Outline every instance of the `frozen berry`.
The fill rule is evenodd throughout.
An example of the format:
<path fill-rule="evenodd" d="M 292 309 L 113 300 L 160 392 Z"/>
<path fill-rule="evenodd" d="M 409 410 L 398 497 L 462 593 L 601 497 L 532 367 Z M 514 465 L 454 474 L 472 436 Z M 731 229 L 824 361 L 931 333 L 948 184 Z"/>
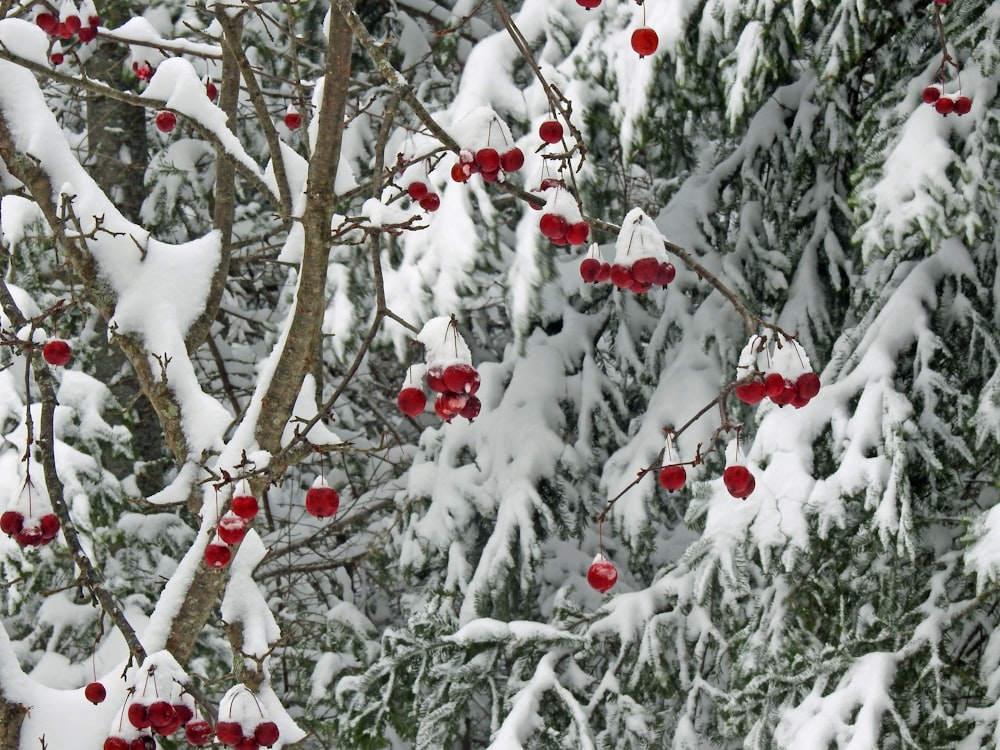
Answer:
<path fill-rule="evenodd" d="M 279 729 L 276 723 L 272 721 L 265 721 L 257 725 L 254 730 L 253 737 L 256 742 L 263 746 L 271 747 L 279 739 L 280 735 Z"/>
<path fill-rule="evenodd" d="M 406 191 L 411 199 L 418 202 L 422 200 L 429 192 L 428 186 L 424 182 L 416 181 L 407 186 Z"/>
<path fill-rule="evenodd" d="M 504 172 L 514 172 L 520 169 L 523 165 L 525 161 L 524 153 L 519 147 L 514 147 L 500 155 L 500 166 Z"/>
<path fill-rule="evenodd" d="M 747 467 L 740 465 L 733 465 L 725 468 L 723 475 L 723 480 L 730 494 L 735 497 L 742 498 L 746 497 L 752 489 L 753 477 Z"/>
<path fill-rule="evenodd" d="M 600 271 L 602 262 L 595 258 L 585 258 L 580 265 L 580 274 L 585 283 L 593 283 L 597 281 L 597 277 Z"/>
<path fill-rule="evenodd" d="M 35 17 L 35 24 L 47 34 L 54 35 L 57 29 L 58 24 L 58 20 L 52 13 L 42 12 Z"/>
<path fill-rule="evenodd" d="M 476 152 L 475 157 L 475 161 L 483 172 L 496 172 L 500 169 L 501 163 L 501 159 L 499 154 L 496 149 L 490 148 L 483 148 Z"/>
<path fill-rule="evenodd" d="M 207 81 L 205 85 L 206 95 L 209 100 L 213 102 L 217 100 L 219 94 L 218 89 L 215 83 L 211 81 Z"/>
<path fill-rule="evenodd" d="M 620 264 L 614 264 L 610 270 L 610 282 L 619 288 L 629 288 L 633 281 L 630 267 Z"/>
<path fill-rule="evenodd" d="M 332 488 L 328 486 L 317 486 L 309 489 L 306 494 L 305 505 L 307 512 L 317 518 L 326 518 L 335 515 L 339 507 L 339 494 Z"/>
<path fill-rule="evenodd" d="M 54 339 L 47 342 L 43 347 L 42 351 L 43 357 L 48 364 L 55 366 L 65 366 L 71 360 L 71 349 L 69 345 L 66 341 L 59 339 Z"/>
<path fill-rule="evenodd" d="M 651 257 L 647 257 L 634 262 L 631 267 L 631 274 L 634 280 L 644 284 L 647 283 L 651 284 L 655 282 L 660 266 L 659 260 Z"/>
<path fill-rule="evenodd" d="M 210 744 L 213 732 L 211 726 L 205 719 L 197 719 L 188 722 L 185 726 L 185 738 L 189 744 L 196 746 L 204 746 Z"/>
<path fill-rule="evenodd" d="M 558 121 L 552 120 L 542 122 L 539 128 L 539 135 L 542 140 L 547 143 L 552 144 L 558 143 L 563 137 L 563 127 Z"/>
<path fill-rule="evenodd" d="M 259 506 L 257 501 L 253 496 L 247 495 L 239 495 L 233 498 L 231 506 L 232 512 L 244 520 L 250 520 L 254 518 L 259 511 Z"/>
<path fill-rule="evenodd" d="M 155 124 L 157 129 L 164 133 L 171 132 L 176 126 L 177 119 L 173 112 L 164 110 L 157 113 L 155 120 Z"/>
<path fill-rule="evenodd" d="M 31 547 L 43 545 L 43 536 L 40 526 L 26 526 L 19 531 L 14 537 L 16 542 L 22 547 Z"/>
<path fill-rule="evenodd" d="M 20 532 L 24 526 L 24 518 L 23 514 L 17 511 L 5 511 L 0 517 L 0 531 L 9 536 L 12 536 Z"/>
<path fill-rule="evenodd" d="M 641 57 L 653 54 L 656 50 L 658 46 L 658 35 L 652 28 L 646 27 L 641 27 L 634 31 L 631 38 L 631 45 L 634 51 Z"/>
<path fill-rule="evenodd" d="M 602 0 L 576 0 L 577 4 L 586 9 L 591 10 L 596 8 L 600 6 Z"/>
<path fill-rule="evenodd" d="M 614 586 L 617 580 L 617 571 L 614 565 L 608 560 L 601 558 L 592 563 L 587 573 L 587 579 L 590 586 L 596 590 L 602 593 L 606 592 Z"/>
<path fill-rule="evenodd" d="M 151 725 L 155 730 L 159 731 L 164 727 L 171 725 L 176 720 L 176 714 L 172 706 L 168 701 L 160 700 L 151 704 L 147 710 L 147 715 Z M 160 732 L 164 734 L 169 734 L 169 732 Z"/>
<path fill-rule="evenodd" d="M 80 29 L 77 33 L 78 38 L 81 43 L 86 44 L 96 39 L 97 35 L 96 29 L 92 27 L 87 26 Z"/>
<path fill-rule="evenodd" d="M 86 685 L 84 692 L 86 699 L 95 705 L 102 703 L 106 698 L 107 693 L 104 685 L 100 682 L 95 681 Z"/>
<path fill-rule="evenodd" d="M 935 102 L 934 106 L 937 112 L 945 116 L 954 111 L 954 100 L 950 97 L 946 96 L 942 96 Z"/>
<path fill-rule="evenodd" d="M 426 396 L 422 389 L 412 387 L 408 387 L 401 390 L 397 397 L 397 405 L 401 412 L 407 416 L 411 417 L 415 417 L 423 413 L 426 407 Z"/>
<path fill-rule="evenodd" d="M 676 274 L 676 269 L 670 262 L 662 262 L 659 266 L 656 276 L 653 283 L 665 287 L 674 281 Z"/>
<path fill-rule="evenodd" d="M 954 99 L 953 110 L 957 115 L 963 115 L 969 113 L 971 110 L 972 103 L 970 98 L 965 96 L 960 96 Z"/>
<path fill-rule="evenodd" d="M 471 171 L 467 169 L 463 163 L 457 162 L 452 166 L 450 174 L 453 181 L 458 182 L 466 182 L 471 175 Z"/>
<path fill-rule="evenodd" d="M 819 392 L 821 388 L 821 383 L 819 377 L 813 372 L 809 372 L 803 374 L 798 377 L 795 384 L 797 393 L 807 400 L 814 398 Z"/>
<path fill-rule="evenodd" d="M 924 88 L 922 92 L 922 101 L 928 104 L 933 104 L 941 97 L 941 87 L 937 85 L 931 85 Z"/>
<path fill-rule="evenodd" d="M 481 400 L 476 396 L 469 395 L 465 404 L 460 411 L 459 415 L 471 422 L 477 417 L 478 417 L 481 411 Z"/>
<path fill-rule="evenodd" d="M 235 746 L 244 738 L 242 727 L 240 723 L 235 721 L 220 721 L 216 724 L 215 735 L 222 744 L 230 746 Z"/>
<path fill-rule="evenodd" d="M 129 742 L 123 738 L 117 737 L 108 737 L 103 744 L 103 750 L 129 750 Z"/>
<path fill-rule="evenodd" d="M 129 722 L 137 729 L 142 729 L 150 727 L 151 723 L 148 714 L 148 707 L 144 704 L 132 702 L 129 706 L 127 713 Z"/>
<path fill-rule="evenodd" d="M 475 368 L 468 364 L 460 363 L 447 366 L 442 373 L 442 380 L 448 391 L 458 393 L 474 394 L 478 391 L 480 384 L 480 377 Z"/>
<path fill-rule="evenodd" d="M 780 397 L 785 387 L 785 378 L 779 373 L 769 373 L 764 377 L 765 395 L 769 398 L 774 399 Z"/>
<path fill-rule="evenodd" d="M 288 111 L 284 117 L 284 125 L 290 130 L 296 130 L 300 128 L 302 124 L 302 118 L 301 114 L 295 111 Z"/>
<path fill-rule="evenodd" d="M 742 384 L 735 388 L 736 397 L 747 404 L 754 405 L 761 402 L 767 395 L 763 378 L 758 377 L 748 383 Z"/>
<path fill-rule="evenodd" d="M 220 539 L 228 545 L 240 544 L 245 536 L 246 532 L 246 522 L 243 518 L 231 511 L 222 516 L 219 520 L 217 533 Z"/>
<path fill-rule="evenodd" d="M 232 558 L 232 552 L 228 545 L 220 541 L 214 541 L 207 545 L 204 554 L 204 558 L 207 566 L 214 569 L 221 569 L 227 566 L 230 562 Z"/>
<path fill-rule="evenodd" d="M 180 721 L 181 724 L 185 724 L 193 719 L 194 715 L 194 712 L 191 707 L 183 703 L 174 703 L 172 706 L 176 716 Z"/>
<path fill-rule="evenodd" d="M 584 221 L 573 223 L 569 225 L 565 234 L 567 242 L 572 245 L 580 245 L 586 242 L 589 235 L 589 227 Z"/>
<path fill-rule="evenodd" d="M 443 376 L 444 368 L 438 367 L 432 367 L 427 370 L 426 377 L 427 384 L 430 389 L 437 393 L 445 393 L 449 391 L 443 380 Z"/>
<path fill-rule="evenodd" d="M 561 237 L 565 237 L 568 227 L 568 223 L 564 217 L 558 214 L 552 213 L 546 213 L 541 216 L 539 223 L 539 227 L 542 234 L 549 239 L 557 239 Z"/>
<path fill-rule="evenodd" d="M 436 193 L 430 192 L 418 201 L 419 204 L 422 209 L 429 212 L 433 212 L 439 209 L 441 203 L 440 198 Z"/>
<path fill-rule="evenodd" d="M 58 534 L 60 529 L 60 522 L 58 516 L 52 513 L 49 513 L 42 516 L 39 520 L 39 525 L 41 532 L 43 541 L 46 542 L 52 541 Z"/>
<path fill-rule="evenodd" d="M 667 465 L 661 469 L 658 476 L 659 483 L 665 489 L 669 491 L 675 491 L 681 489 L 684 485 L 686 481 L 686 470 L 682 465 Z"/>

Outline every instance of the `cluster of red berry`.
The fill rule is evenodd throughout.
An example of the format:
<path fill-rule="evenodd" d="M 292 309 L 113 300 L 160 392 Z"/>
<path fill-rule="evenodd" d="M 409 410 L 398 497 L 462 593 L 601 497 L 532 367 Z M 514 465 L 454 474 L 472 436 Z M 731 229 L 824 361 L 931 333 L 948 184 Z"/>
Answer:
<path fill-rule="evenodd" d="M 476 395 L 480 385 L 480 375 L 471 364 L 464 362 L 455 362 L 445 366 L 437 365 L 430 367 L 423 365 L 415 365 L 408 369 L 406 382 L 397 397 L 397 405 L 402 413 L 410 417 L 417 417 L 425 411 L 427 403 L 427 396 L 425 389 L 437 394 L 434 404 L 434 411 L 442 420 L 449 422 L 458 415 L 472 422 L 481 412 L 481 401 Z"/>
<path fill-rule="evenodd" d="M 790 337 L 774 334 L 753 336 L 741 354 L 737 369 L 737 376 L 742 380 L 747 380 L 735 388 L 736 395 L 743 402 L 752 405 L 759 403 L 767 398 L 779 406 L 789 405 L 800 409 L 820 392 L 821 382 L 817 374 L 812 370 L 807 353 L 799 343 Z"/>
<path fill-rule="evenodd" d="M 648 292 L 654 285 L 666 287 L 675 279 L 676 269 L 667 259 L 664 239 L 652 220 L 640 209 L 635 208 L 627 214 L 616 242 L 615 263 L 605 262 L 595 244 L 591 247 L 586 258 L 581 261 L 580 274 L 585 283 L 600 283 L 609 282 L 621 289 L 627 289 L 640 294 Z"/>
<path fill-rule="evenodd" d="M 212 729 L 208 722 L 197 715 L 194 703 L 189 694 L 178 690 L 177 683 L 171 681 L 168 688 L 165 680 L 157 677 L 155 665 L 146 670 L 146 681 L 140 690 L 136 685 L 129 688 L 128 697 L 117 722 L 117 726 L 104 741 L 102 750 L 153 750 L 157 747 L 154 734 L 166 737 L 175 734 L 183 725 L 186 740 L 190 745 L 203 746 L 211 743 Z M 86 698 L 96 705 L 104 701 L 107 693 L 103 683 L 95 681 L 88 684 L 84 690 Z M 169 700 L 161 697 L 161 693 L 174 696 Z"/>
<path fill-rule="evenodd" d="M 215 727 L 215 736 L 222 745 L 240 750 L 257 750 L 261 747 L 271 747 L 281 738 L 278 725 L 267 717 L 257 697 L 245 686 L 241 684 L 230 689 L 222 699 L 220 706 L 228 705 L 228 715 L 223 719 L 220 712 L 220 718 Z"/>
<path fill-rule="evenodd" d="M 240 544 L 246 535 L 247 525 L 259 512 L 259 506 L 257 500 L 250 494 L 244 492 L 233 497 L 230 509 L 219 518 L 215 536 L 205 549 L 204 558 L 206 565 L 211 568 L 218 569 L 226 567 L 232 560 L 232 547 Z"/>
<path fill-rule="evenodd" d="M 465 183 L 475 174 L 480 174 L 485 182 L 493 183 L 499 181 L 501 174 L 505 175 L 518 171 L 524 165 L 525 157 L 523 152 L 518 146 L 513 146 L 502 152 L 492 147 L 489 146 L 473 151 L 463 149 L 459 154 L 459 160 L 451 167 L 451 178 L 456 182 Z"/>
<path fill-rule="evenodd" d="M 922 97 L 924 102 L 935 107 L 936 111 L 944 116 L 953 113 L 957 115 L 964 115 L 971 111 L 972 103 L 969 97 L 962 95 L 953 96 L 944 94 L 942 84 L 936 83 L 923 88 Z"/>
<path fill-rule="evenodd" d="M 86 2 L 77 7 L 67 0 L 62 4 L 58 16 L 45 7 L 35 15 L 35 22 L 53 41 L 49 54 L 50 62 L 54 65 L 60 65 L 65 59 L 62 42 L 71 43 L 74 37 L 83 45 L 95 40 L 101 20 L 91 2 Z M 86 18 L 86 25 L 82 20 Z"/>
<path fill-rule="evenodd" d="M 457 330 L 457 323 L 453 317 L 439 316 L 428 321 L 416 337 L 425 347 L 425 363 L 416 364 L 408 368 L 406 379 L 397 397 L 397 404 L 401 412 L 410 417 L 415 417 L 423 413 L 427 405 L 427 390 L 437 394 L 434 404 L 435 413 L 447 423 L 459 415 L 472 422 L 481 412 L 481 400 L 476 396 L 481 382 L 479 372 L 471 365 L 471 353 L 466 343 Z"/>
<path fill-rule="evenodd" d="M 631 39 L 631 47 L 639 54 L 640 58 L 654 53 L 658 47 L 658 36 L 654 29 L 644 25 L 634 30 Z M 588 10 L 592 10 L 598 8 L 601 4 L 603 0 L 576 0 L 578 5 Z M 638 5 L 643 5 L 643 0 L 636 0 Z"/>
<path fill-rule="evenodd" d="M 423 210 L 430 212 L 436 211 L 440 206 L 440 196 L 430 188 L 425 181 L 417 180 L 410 183 L 406 186 L 406 191 L 411 200 L 415 201 Z"/>
<path fill-rule="evenodd" d="M 19 511 L 9 510 L 0 514 L 0 531 L 15 540 L 20 547 L 34 547 L 43 546 L 51 542 L 58 535 L 61 525 L 57 516 L 51 512 L 40 515 L 25 515 Z"/>

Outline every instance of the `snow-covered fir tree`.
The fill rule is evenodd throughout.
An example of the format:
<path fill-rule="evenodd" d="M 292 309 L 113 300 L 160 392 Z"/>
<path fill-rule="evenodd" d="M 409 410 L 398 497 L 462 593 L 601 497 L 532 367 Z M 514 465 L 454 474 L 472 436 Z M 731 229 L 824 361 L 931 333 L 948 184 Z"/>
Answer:
<path fill-rule="evenodd" d="M 1000 4 L 976 0 L 892 4 L 650 0 L 335 0 L 312 3 L 66 3 L 7 4 L 0 25 L 0 222 L 4 267 L 0 291 L 0 529 L 4 597 L 0 643 L 0 747 L 127 750 L 192 746 L 433 749 L 987 748 L 1000 737 L 1000 494 L 1000 279 L 997 272 Z"/>

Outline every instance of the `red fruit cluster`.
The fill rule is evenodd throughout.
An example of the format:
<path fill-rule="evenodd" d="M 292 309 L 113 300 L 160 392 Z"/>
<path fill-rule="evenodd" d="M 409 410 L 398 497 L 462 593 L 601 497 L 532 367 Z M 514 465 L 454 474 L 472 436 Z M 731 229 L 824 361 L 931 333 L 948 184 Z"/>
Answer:
<path fill-rule="evenodd" d="M 406 189 L 408 196 L 424 210 L 430 212 L 436 211 L 440 206 L 441 201 L 439 195 L 435 192 L 423 181 L 416 181 L 409 184 Z"/>
<path fill-rule="evenodd" d="M 320 479 L 321 483 L 314 486 L 307 491 L 305 499 L 305 506 L 308 513 L 317 518 L 323 519 L 334 516 L 339 508 L 339 493 Z"/>
<path fill-rule="evenodd" d="M 262 721 L 254 725 L 249 731 L 245 731 L 242 723 L 237 721 L 219 721 L 216 726 L 215 734 L 220 743 L 226 746 L 235 747 L 239 750 L 255 750 L 260 747 L 271 747 L 277 742 L 280 736 L 280 732 L 276 723 L 272 721 Z"/>
<path fill-rule="evenodd" d="M 641 58 L 652 54 L 657 50 L 659 41 L 657 33 L 651 27 L 640 27 L 633 32 L 631 38 L 631 45 L 633 49 Z"/>
<path fill-rule="evenodd" d="M 247 530 L 247 522 L 255 517 L 260 509 L 256 499 L 249 495 L 243 494 L 234 497 L 229 511 L 222 515 L 218 521 L 216 535 L 206 547 L 204 554 L 204 559 L 207 566 L 214 569 L 220 569 L 226 567 L 232 560 L 232 547 L 242 542 Z"/>
<path fill-rule="evenodd" d="M 130 724 L 137 729 L 144 730 L 164 736 L 168 736 L 178 731 L 180 727 L 194 720 L 194 712 L 192 706 L 180 699 L 173 702 L 157 698 L 151 699 L 141 696 L 136 698 L 129 704 L 126 715 Z"/>
<path fill-rule="evenodd" d="M 490 147 L 481 148 L 474 152 L 462 150 L 459 155 L 459 160 L 451 167 L 451 178 L 457 182 L 466 182 L 473 175 L 479 173 L 486 182 L 498 182 L 501 173 L 508 174 L 518 171 L 523 165 L 525 160 L 524 154 L 520 148 L 515 146 L 501 153 L 497 149 Z"/>
<path fill-rule="evenodd" d="M 429 367 L 426 374 L 427 387 L 433 392 L 438 394 L 434 404 L 435 413 L 447 423 L 457 416 L 461 416 L 471 422 L 478 416 L 481 410 L 481 400 L 475 395 L 480 386 L 480 376 L 472 365 L 464 363 L 458 363 L 442 367 Z"/>
<path fill-rule="evenodd" d="M 591 587 L 599 592 L 604 593 L 611 589 L 617 581 L 618 575 L 616 567 L 602 555 L 598 555 L 589 568 L 587 574 L 588 583 Z"/>
<path fill-rule="evenodd" d="M 88 14 L 81 11 L 61 13 L 59 17 L 46 10 L 35 15 L 35 22 L 50 38 L 69 41 L 75 37 L 80 42 L 85 44 L 94 40 L 97 35 L 97 30 L 101 22 L 100 17 L 94 14 Z M 86 25 L 82 22 L 81 15 L 87 15 Z M 54 60 L 53 64 L 60 64 Z"/>
<path fill-rule="evenodd" d="M 737 386 L 735 390 L 737 397 L 745 403 L 753 405 L 767 398 L 780 406 L 791 405 L 796 408 L 801 408 L 819 393 L 821 386 L 820 378 L 813 372 L 802 373 L 793 380 L 777 372 L 765 374 L 757 374 L 749 382 Z"/>
<path fill-rule="evenodd" d="M 737 464 L 726 467 L 723 473 L 723 481 L 729 493 L 734 497 L 740 499 L 745 499 L 754 491 L 756 483 L 752 474 L 746 466 Z"/>
<path fill-rule="evenodd" d="M 609 282 L 621 289 L 628 289 L 639 294 L 648 292 L 654 286 L 661 286 L 665 288 L 675 279 L 676 269 L 671 263 L 651 257 L 647 257 L 634 261 L 631 265 L 619 264 L 610 264 L 593 257 L 587 257 L 581 262 L 580 271 L 581 276 L 586 283 L 598 283 Z"/>
<path fill-rule="evenodd" d="M 546 212 L 540 217 L 539 226 L 541 233 L 557 245 L 569 245 L 578 246 L 586 242 L 589 236 L 589 225 L 583 221 L 572 222 L 564 216 L 555 212 Z"/>
<path fill-rule="evenodd" d="M 944 94 L 941 85 L 935 84 L 925 87 L 922 93 L 922 98 L 925 103 L 934 106 L 935 110 L 943 116 L 953 113 L 957 115 L 964 115 L 971 111 L 972 102 L 970 98 L 962 95 L 952 96 Z"/>
<path fill-rule="evenodd" d="M 71 348 L 67 342 L 61 339 L 53 339 L 45 343 L 42 349 L 42 353 L 43 357 L 47 363 L 53 366 L 65 366 L 70 361 L 72 354 Z"/>
<path fill-rule="evenodd" d="M 22 548 L 43 546 L 51 542 L 58 535 L 60 528 L 60 522 L 57 516 L 52 513 L 44 514 L 37 518 L 31 517 L 26 518 L 20 511 L 8 510 L 0 515 L 0 530 L 9 537 L 13 538 Z"/>

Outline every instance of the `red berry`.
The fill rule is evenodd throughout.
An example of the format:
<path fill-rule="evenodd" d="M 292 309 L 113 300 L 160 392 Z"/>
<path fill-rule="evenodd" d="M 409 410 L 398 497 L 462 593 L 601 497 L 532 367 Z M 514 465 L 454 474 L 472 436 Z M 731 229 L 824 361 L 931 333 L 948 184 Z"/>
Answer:
<path fill-rule="evenodd" d="M 5 511 L 0 517 L 0 531 L 9 536 L 13 536 L 21 531 L 24 525 L 24 515 L 17 511 Z"/>
<path fill-rule="evenodd" d="M 151 725 L 155 730 L 160 731 L 162 727 L 172 724 L 176 719 L 176 714 L 171 704 L 163 700 L 153 702 L 147 709 L 147 715 Z M 165 732 L 160 732 L 166 734 Z"/>
<path fill-rule="evenodd" d="M 206 96 L 213 102 L 217 100 L 219 92 L 217 86 L 212 81 L 208 81 L 205 86 L 206 90 Z"/>
<path fill-rule="evenodd" d="M 180 721 L 181 724 L 185 724 L 193 719 L 194 715 L 194 712 L 191 707 L 183 703 L 176 703 L 172 705 L 176 716 Z"/>
<path fill-rule="evenodd" d="M 230 746 L 235 746 L 244 738 L 242 727 L 239 722 L 231 721 L 220 721 L 216 724 L 215 735 L 222 744 Z"/>
<path fill-rule="evenodd" d="M 541 216 L 539 223 L 539 227 L 542 234 L 549 239 L 557 239 L 565 236 L 568 229 L 568 223 L 565 218 L 558 214 L 552 213 L 546 213 Z"/>
<path fill-rule="evenodd" d="M 505 172 L 514 172 L 518 170 L 523 166 L 525 159 L 524 154 L 521 149 L 517 147 L 513 147 L 500 156 L 500 167 Z"/>
<path fill-rule="evenodd" d="M 339 494 L 332 488 L 328 486 L 311 487 L 306 493 L 305 504 L 307 512 L 317 518 L 326 518 L 335 515 L 339 507 Z"/>
<path fill-rule="evenodd" d="M 954 100 L 953 111 L 958 115 L 964 115 L 971 111 L 972 102 L 970 98 L 965 96 L 959 96 Z"/>
<path fill-rule="evenodd" d="M 129 706 L 127 713 L 129 721 L 135 728 L 142 729 L 147 728 L 152 725 L 149 719 L 147 706 L 143 704 L 133 702 Z"/>
<path fill-rule="evenodd" d="M 669 465 L 662 468 L 658 477 L 660 485 L 665 489 L 669 491 L 675 491 L 681 489 L 684 485 L 686 481 L 686 471 L 684 467 L 680 465 Z"/>
<path fill-rule="evenodd" d="M 586 9 L 591 10 L 596 8 L 600 6 L 602 0 L 576 0 L 577 4 Z"/>
<path fill-rule="evenodd" d="M 650 257 L 648 258 L 643 258 L 634 262 L 631 267 L 631 274 L 634 280 L 644 284 L 648 283 L 651 284 L 655 282 L 660 266 L 660 262 L 655 258 Z"/>
<path fill-rule="evenodd" d="M 455 393 L 441 393 L 436 399 L 434 405 L 435 411 L 440 418 L 449 423 L 456 416 L 458 416 L 465 407 L 470 397 L 465 394 Z"/>
<path fill-rule="evenodd" d="M 490 183 L 496 183 L 499 179 L 499 170 L 495 171 L 488 171 L 484 170 L 480 172 L 484 181 Z"/>
<path fill-rule="evenodd" d="M 750 382 L 737 386 L 735 389 L 736 396 L 742 401 L 747 404 L 752 405 L 759 403 L 766 397 L 766 389 L 763 379 L 758 378 Z"/>
<path fill-rule="evenodd" d="M 443 371 L 442 380 L 449 392 L 472 394 L 476 393 L 480 386 L 480 377 L 475 368 L 468 364 L 460 363 L 458 364 L 450 365 Z"/>
<path fill-rule="evenodd" d="M 86 699 L 95 705 L 102 703 L 106 698 L 107 693 L 103 683 L 94 681 L 86 685 L 84 692 Z"/>
<path fill-rule="evenodd" d="M 924 88 L 922 92 L 922 99 L 924 103 L 933 104 L 941 97 L 941 87 L 937 85 L 931 85 Z"/>
<path fill-rule="evenodd" d="M 422 209 L 429 212 L 435 212 L 440 206 L 440 198 L 436 193 L 430 192 L 418 201 L 419 204 Z"/>
<path fill-rule="evenodd" d="M 633 282 L 629 288 L 632 292 L 638 294 L 642 294 L 647 293 L 653 285 L 647 282 L 645 283 L 633 280 Z"/>
<path fill-rule="evenodd" d="M 552 144 L 558 143 L 563 137 L 563 126 L 558 121 L 552 120 L 548 120 L 540 124 L 539 131 L 539 135 L 542 140 L 547 143 Z"/>
<path fill-rule="evenodd" d="M 271 747 L 279 739 L 280 735 L 279 729 L 276 723 L 272 721 L 266 721 L 259 724 L 254 730 L 253 737 L 256 742 L 263 746 Z"/>
<path fill-rule="evenodd" d="M 235 750 L 259 750 L 260 745 L 251 737 L 244 737 L 240 742 L 235 745 Z"/>
<path fill-rule="evenodd" d="M 785 388 L 785 378 L 779 373 L 770 373 L 764 377 L 765 395 L 769 398 L 774 399 L 779 397 Z"/>
<path fill-rule="evenodd" d="M 254 518 L 259 511 L 259 506 L 255 498 L 249 495 L 238 495 L 232 499 L 231 509 L 234 514 L 245 520 L 250 520 Z"/>
<path fill-rule="evenodd" d="M 614 586 L 617 580 L 617 571 L 614 565 L 609 561 L 605 559 L 599 559 L 593 563 L 588 570 L 587 575 L 587 579 L 590 586 L 596 590 L 602 593 L 606 592 Z"/>
<path fill-rule="evenodd" d="M 57 66 L 63 63 L 65 58 L 63 53 L 57 52 L 53 52 L 50 56 L 50 61 L 53 65 Z"/>
<path fill-rule="evenodd" d="M 210 744 L 213 732 L 211 725 L 203 719 L 196 719 L 185 724 L 185 737 L 188 743 L 195 746 L 204 746 Z"/>
<path fill-rule="evenodd" d="M 574 245 L 580 245 L 587 241 L 589 234 L 589 227 L 585 222 L 581 221 L 570 224 L 566 232 L 566 238 L 569 244 Z"/>
<path fill-rule="evenodd" d="M 97 15 L 88 16 L 88 26 L 93 29 L 97 29 L 100 25 L 102 19 Z"/>
<path fill-rule="evenodd" d="M 448 393 L 448 389 L 443 380 L 443 375 L 444 369 L 440 367 L 432 367 L 427 370 L 426 377 L 427 384 L 430 389 L 437 393 Z"/>
<path fill-rule="evenodd" d="M 70 39 L 75 32 L 71 30 L 69 26 L 64 22 L 59 22 L 57 25 L 55 35 L 61 39 L 66 40 Z"/>
<path fill-rule="evenodd" d="M 230 511 L 222 516 L 219 520 L 217 532 L 220 539 L 228 545 L 232 545 L 239 544 L 245 536 L 246 532 L 246 521 L 238 515 Z"/>
<path fill-rule="evenodd" d="M 129 746 L 130 750 L 156 750 L 156 743 L 152 736 L 144 735 L 134 739 L 133 739 Z"/>
<path fill-rule="evenodd" d="M 77 33 L 78 38 L 81 43 L 86 44 L 94 40 L 97 36 L 96 28 L 88 26 L 80 29 Z"/>
<path fill-rule="evenodd" d="M 620 264 L 614 264 L 610 270 L 610 282 L 619 288 L 630 288 L 633 281 L 630 267 Z"/>
<path fill-rule="evenodd" d="M 43 347 L 42 351 L 43 357 L 48 364 L 55 366 L 65 366 L 71 360 L 71 349 L 69 345 L 66 341 L 59 339 L 54 339 L 47 342 Z"/>
<path fill-rule="evenodd" d="M 284 125 L 290 130 L 296 130 L 300 128 L 302 124 L 302 118 L 301 114 L 295 111 L 288 111 L 284 117 Z"/>
<path fill-rule="evenodd" d="M 205 563 L 209 567 L 215 569 L 220 569 L 226 567 L 230 562 L 232 558 L 232 553 L 229 547 L 224 543 L 220 542 L 214 541 L 207 545 L 204 554 Z"/>
<path fill-rule="evenodd" d="M 408 387 L 401 390 L 397 397 L 397 405 L 401 412 L 407 416 L 411 417 L 415 417 L 423 413 L 426 407 L 426 396 L 422 389 L 412 387 Z"/>
<path fill-rule="evenodd" d="M 652 28 L 646 27 L 641 27 L 634 31 L 631 38 L 631 47 L 642 57 L 653 54 L 656 50 L 658 46 L 658 36 Z"/>
<path fill-rule="evenodd" d="M 676 268 L 669 262 L 660 263 L 655 279 L 652 283 L 665 287 L 674 281 L 676 274 Z"/>
<path fill-rule="evenodd" d="M 747 489 L 753 481 L 753 477 L 747 467 L 740 465 L 733 465 L 725 468 L 723 475 L 723 480 L 730 494 L 739 498 L 748 496 Z"/>
<path fill-rule="evenodd" d="M 459 415 L 471 422 L 477 417 L 478 417 L 481 411 L 481 400 L 476 396 L 469 395 L 465 404 L 460 411 Z"/>
<path fill-rule="evenodd" d="M 483 148 L 476 152 L 475 156 L 475 160 L 482 172 L 497 172 L 501 166 L 501 159 L 499 154 L 496 149 L 490 148 Z"/>
<path fill-rule="evenodd" d="M 592 283 L 597 281 L 597 277 L 600 271 L 602 264 L 597 258 L 585 258 L 580 265 L 580 273 L 582 278 L 585 283 Z"/>
<path fill-rule="evenodd" d="M 538 189 L 541 191 L 564 186 L 563 180 L 556 178 L 549 178 L 542 179 Z"/>
<path fill-rule="evenodd" d="M 35 17 L 35 24 L 47 34 L 54 35 L 57 29 L 58 24 L 58 20 L 52 13 L 42 12 Z"/>
<path fill-rule="evenodd" d="M 109 737 L 104 741 L 103 750 L 129 750 L 129 742 L 123 738 L 117 737 Z"/>
<path fill-rule="evenodd" d="M 78 15 L 68 15 L 64 22 L 70 37 L 80 31 L 82 25 L 81 20 Z"/>
<path fill-rule="evenodd" d="M 406 191 L 410 198 L 415 201 L 421 201 L 429 192 L 428 186 L 424 182 L 416 181 L 407 186 Z"/>
<path fill-rule="evenodd" d="M 456 182 L 467 182 L 472 172 L 467 170 L 464 164 L 460 162 L 456 162 L 451 169 L 451 179 Z"/>
<path fill-rule="evenodd" d="M 612 265 L 606 262 L 602 262 L 598 271 L 596 281 L 602 283 L 609 281 L 611 279 L 612 269 Z"/>
<path fill-rule="evenodd" d="M 155 120 L 156 128 L 162 132 L 167 133 L 173 130 L 176 126 L 177 119 L 173 112 L 163 110 L 157 113 Z"/>
<path fill-rule="evenodd" d="M 937 99 L 934 105 L 937 112 L 945 116 L 954 111 L 954 100 L 947 96 L 942 96 L 938 99 Z"/>
<path fill-rule="evenodd" d="M 809 372 L 803 374 L 798 377 L 795 384 L 797 393 L 808 401 L 813 398 L 820 392 L 821 384 L 819 377 L 813 372 Z"/>
<path fill-rule="evenodd" d="M 42 516 L 39 520 L 39 524 L 44 542 L 52 541 L 58 535 L 60 528 L 60 522 L 58 517 L 53 512 Z"/>

